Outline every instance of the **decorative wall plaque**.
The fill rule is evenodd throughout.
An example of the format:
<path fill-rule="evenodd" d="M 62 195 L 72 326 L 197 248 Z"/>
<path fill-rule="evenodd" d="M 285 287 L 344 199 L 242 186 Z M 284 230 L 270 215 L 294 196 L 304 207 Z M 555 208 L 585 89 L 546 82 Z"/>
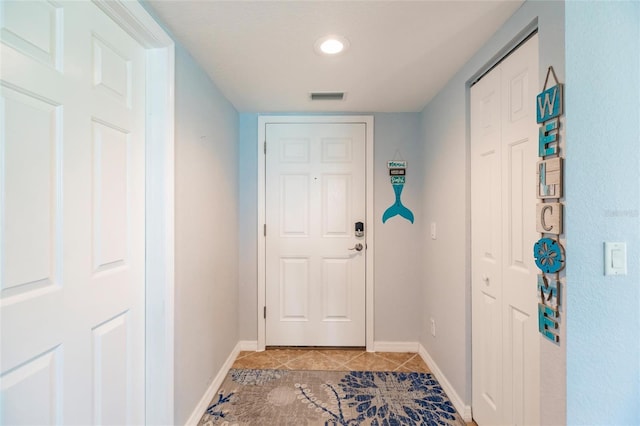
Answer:
<path fill-rule="evenodd" d="M 537 97 L 537 123 L 544 123 L 560 116 L 563 112 L 563 84 L 558 83 L 553 68 L 549 66 L 545 83 L 545 89 L 547 84 L 550 73 L 552 73 L 553 77 L 556 82 L 556 85 L 548 89 L 543 90 Z"/>
<path fill-rule="evenodd" d="M 395 203 L 385 211 L 382 218 L 382 222 L 384 223 L 391 218 L 395 216 L 399 216 L 404 218 L 412 223 L 414 222 L 414 216 L 410 209 L 409 209 L 402 204 L 401 195 L 406 179 L 406 175 L 407 161 L 400 161 L 394 160 L 392 161 L 388 161 L 388 166 L 390 179 L 395 195 Z"/>
<path fill-rule="evenodd" d="M 562 158 L 557 157 L 546 160 L 538 161 L 536 170 L 538 187 L 537 196 L 540 199 L 556 199 L 562 197 Z"/>
<path fill-rule="evenodd" d="M 559 307 L 559 282 L 556 280 L 549 280 L 543 275 L 538 275 L 538 291 L 540 299 L 538 305 L 539 329 L 540 333 L 547 338 L 555 342 L 559 341 L 558 331 Z"/>
<path fill-rule="evenodd" d="M 558 235 L 562 234 L 563 216 L 563 205 L 560 203 L 538 203 L 536 215 L 537 218 L 536 227 L 537 232 Z"/>
<path fill-rule="evenodd" d="M 536 205 L 536 230 L 543 235 L 535 244 L 533 250 L 536 266 L 544 273 L 538 276 L 538 291 L 539 295 L 538 312 L 539 331 L 546 338 L 556 343 L 560 340 L 558 335 L 560 308 L 559 273 L 565 266 L 565 258 L 564 249 L 557 239 L 545 237 L 547 233 L 557 237 L 563 233 L 563 206 L 561 202 L 563 180 L 562 176 L 563 164 L 560 149 L 560 118 L 563 113 L 563 85 L 558 82 L 553 67 L 549 67 L 542 91 L 536 98 L 536 118 L 539 125 L 538 153 L 542 160 L 537 163 L 537 198 L 542 201 Z M 555 81 L 555 85 L 547 88 L 550 75 Z M 553 279 L 549 278 L 546 274 L 554 274 Z"/>
<path fill-rule="evenodd" d="M 563 269 L 565 262 L 564 254 L 562 246 L 558 241 L 548 238 L 541 238 L 534 246 L 534 254 L 536 266 L 542 271 L 546 273 L 556 273 Z"/>
<path fill-rule="evenodd" d="M 542 125 L 539 129 L 539 156 L 542 157 L 557 154 L 559 149 L 558 144 L 559 119 L 556 118 Z"/>

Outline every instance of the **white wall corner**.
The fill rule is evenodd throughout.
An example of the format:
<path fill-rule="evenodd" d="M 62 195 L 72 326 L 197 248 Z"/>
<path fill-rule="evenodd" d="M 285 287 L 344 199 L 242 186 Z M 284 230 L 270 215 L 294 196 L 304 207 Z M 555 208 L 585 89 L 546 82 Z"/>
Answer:
<path fill-rule="evenodd" d="M 375 341 L 374 344 L 374 352 L 401 352 L 418 353 L 420 346 L 418 342 L 395 342 L 379 341 Z"/>
<path fill-rule="evenodd" d="M 216 392 L 221 385 L 238 355 L 243 350 L 251 350 L 249 349 L 243 349 L 252 343 L 257 346 L 257 342 L 239 341 L 236 345 L 215 377 L 199 402 L 196 406 L 186 423 L 185 426 L 196 426 L 207 409 L 210 402 L 213 398 Z"/>
<path fill-rule="evenodd" d="M 470 405 L 466 405 L 463 400 L 453 387 L 439 368 L 433 359 L 422 345 L 419 343 L 419 353 L 422 358 L 436 378 L 458 412 L 465 422 L 472 422 L 472 409 Z"/>

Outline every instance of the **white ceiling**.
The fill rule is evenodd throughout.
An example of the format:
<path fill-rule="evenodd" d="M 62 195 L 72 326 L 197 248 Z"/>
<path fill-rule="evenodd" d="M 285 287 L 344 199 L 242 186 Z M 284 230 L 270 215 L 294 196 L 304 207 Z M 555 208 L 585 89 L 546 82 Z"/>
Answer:
<path fill-rule="evenodd" d="M 390 112 L 420 111 L 454 74 L 521 5 L 523 0 L 415 1 L 240 1 L 146 0 L 158 16 L 204 68 L 226 97 L 242 112 L 304 112 L 327 111 Z M 329 34 L 345 36 L 351 44 L 348 50 L 334 57 L 321 56 L 314 51 L 315 40 Z M 344 91 L 346 95 L 343 101 L 310 101 L 309 92 Z"/>

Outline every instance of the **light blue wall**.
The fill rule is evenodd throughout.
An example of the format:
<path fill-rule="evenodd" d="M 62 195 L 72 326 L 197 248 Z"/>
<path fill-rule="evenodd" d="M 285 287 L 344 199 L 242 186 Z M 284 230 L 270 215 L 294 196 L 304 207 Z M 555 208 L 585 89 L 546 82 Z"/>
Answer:
<path fill-rule="evenodd" d="M 421 335 L 420 341 L 429 353 L 464 403 L 471 405 L 471 309 L 469 236 L 470 216 L 468 141 L 468 83 L 490 64 L 514 47 L 514 41 L 523 33 L 537 27 L 539 39 L 539 81 L 544 82 L 547 66 L 553 65 L 560 81 L 564 81 L 564 1 L 533 1 L 526 2 L 448 83 L 426 107 L 422 113 L 421 134 L 425 175 L 423 185 L 424 233 L 422 237 L 423 251 L 423 295 Z M 541 356 L 545 361 L 541 382 L 541 403 L 544 408 L 541 418 L 542 424 L 557 425 L 565 423 L 565 340 L 558 346 L 541 339 Z M 435 221 L 438 231 L 438 240 L 431 240 L 428 225 Z M 436 321 L 437 331 L 435 339 L 428 331 L 431 317 Z M 563 328 L 560 335 L 566 336 Z"/>
<path fill-rule="evenodd" d="M 237 285 L 238 279 L 238 187 L 236 178 L 238 159 L 238 113 L 184 48 L 178 45 L 176 50 L 175 111 L 175 387 L 175 424 L 184 424 L 221 368 L 238 341 L 237 313 L 238 299 Z"/>
<path fill-rule="evenodd" d="M 567 139 L 566 184 L 566 217 L 568 298 L 567 303 L 567 425 L 606 425 L 640 424 L 640 123 L 640 2 L 578 2 L 571 1 L 566 4 L 566 135 Z M 603 245 L 605 241 L 626 242 L 629 262 L 627 276 L 603 276 Z"/>
<path fill-rule="evenodd" d="M 419 160 L 421 149 L 419 133 L 420 114 L 416 113 L 374 113 L 375 125 L 374 185 L 375 191 L 375 258 L 374 262 L 375 274 L 375 325 L 375 340 L 379 342 L 417 342 L 420 331 L 420 322 L 421 280 L 423 250 L 420 237 L 424 229 L 422 206 L 423 189 L 421 183 L 423 178 L 424 166 Z M 388 174 L 387 161 L 395 159 L 396 151 L 407 163 L 406 183 L 402 193 L 402 203 L 413 212 L 415 218 L 414 225 L 399 216 L 390 219 L 383 225 L 381 219 L 384 211 L 393 204 L 395 198 Z"/>
<path fill-rule="evenodd" d="M 257 230 L 258 206 L 258 114 L 252 113 L 239 113 L 239 140 L 238 144 L 239 154 L 238 172 L 239 196 L 239 292 L 238 320 L 240 340 L 257 341 L 257 249 L 258 235 Z"/>
<path fill-rule="evenodd" d="M 420 185 L 423 167 L 418 160 L 420 151 L 419 136 L 419 113 L 374 113 L 375 163 L 375 274 L 375 340 L 399 342 L 408 341 L 415 342 L 418 338 L 420 323 L 421 265 L 422 250 L 419 237 L 422 233 L 421 206 L 422 189 Z M 257 136 L 258 114 L 241 112 L 239 122 L 239 186 L 239 218 L 240 222 L 239 241 L 240 270 L 239 275 L 239 316 L 240 336 L 241 340 L 257 340 Z M 394 196 L 388 177 L 386 161 L 393 159 L 397 148 L 409 164 L 407 182 L 402 197 L 403 203 L 413 211 L 417 221 L 413 225 L 399 218 L 392 219 L 383 225 L 381 219 L 384 210 L 394 202 Z"/>

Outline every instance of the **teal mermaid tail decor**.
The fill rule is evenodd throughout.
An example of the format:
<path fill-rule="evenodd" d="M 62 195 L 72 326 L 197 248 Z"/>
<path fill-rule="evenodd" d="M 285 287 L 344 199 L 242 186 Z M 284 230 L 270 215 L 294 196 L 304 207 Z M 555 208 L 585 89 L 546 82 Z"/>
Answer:
<path fill-rule="evenodd" d="M 406 219 L 412 223 L 414 223 L 414 216 L 412 212 L 406 207 L 402 204 L 401 199 L 401 195 L 404 185 L 405 184 L 396 184 L 392 184 L 395 195 L 395 200 L 394 204 L 385 211 L 382 218 L 383 224 L 389 219 L 393 217 L 398 215 Z"/>
<path fill-rule="evenodd" d="M 385 211 L 382 218 L 383 224 L 389 219 L 395 216 L 399 216 L 404 218 L 414 224 L 414 215 L 409 209 L 402 204 L 401 199 L 401 194 L 406 180 L 406 174 L 407 162 L 403 160 L 392 160 L 387 163 L 389 170 L 390 179 L 395 195 L 395 203 Z"/>

